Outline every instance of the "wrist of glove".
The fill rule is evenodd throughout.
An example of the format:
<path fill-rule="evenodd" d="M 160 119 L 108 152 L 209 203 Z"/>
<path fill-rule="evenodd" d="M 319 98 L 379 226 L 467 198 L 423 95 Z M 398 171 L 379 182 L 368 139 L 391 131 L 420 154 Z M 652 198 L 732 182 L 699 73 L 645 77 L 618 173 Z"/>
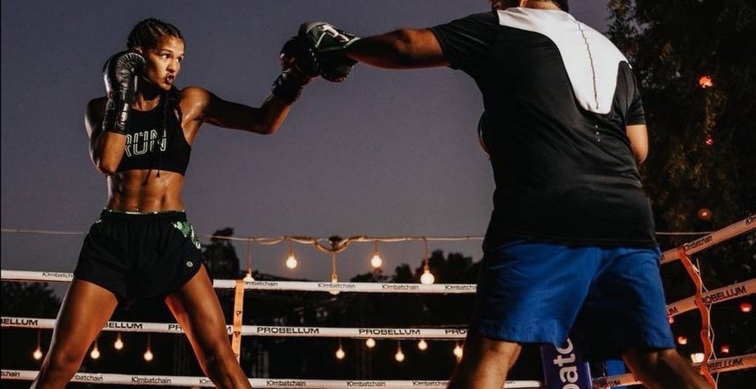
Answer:
<path fill-rule="evenodd" d="M 130 103 L 126 103 L 122 99 L 109 97 L 107 101 L 105 109 L 105 114 L 103 120 L 102 129 L 105 131 L 114 132 L 123 135 L 127 135 L 126 125 L 130 111 Z"/>
<path fill-rule="evenodd" d="M 306 71 L 307 64 L 302 61 L 307 59 L 307 53 L 302 39 L 296 36 L 289 39 L 283 46 L 279 55 L 279 60 L 282 67 L 282 73 L 275 80 L 272 87 L 272 93 L 289 104 L 291 104 L 299 98 L 304 87 L 314 78 L 319 75 L 312 70 Z"/>
<path fill-rule="evenodd" d="M 103 130 L 114 132 L 125 135 L 127 133 L 126 126 L 131 107 L 136 95 L 138 75 L 143 72 L 145 65 L 145 60 L 139 53 L 125 51 L 116 54 L 109 58 L 105 63 L 103 67 L 104 81 L 108 99 L 106 104 L 105 113 L 103 121 Z"/>
<path fill-rule="evenodd" d="M 308 54 L 308 60 L 303 62 L 302 68 L 307 69 L 331 82 L 342 82 L 348 77 L 357 62 L 346 55 L 346 48 L 361 38 L 341 30 L 325 22 L 306 22 L 301 25 L 297 36 L 301 39 Z"/>
<path fill-rule="evenodd" d="M 272 86 L 272 94 L 278 97 L 287 103 L 290 104 L 294 103 L 301 95 L 302 91 L 307 84 L 314 78 L 305 74 L 295 67 L 290 67 L 284 69 L 280 75 L 275 80 Z"/>

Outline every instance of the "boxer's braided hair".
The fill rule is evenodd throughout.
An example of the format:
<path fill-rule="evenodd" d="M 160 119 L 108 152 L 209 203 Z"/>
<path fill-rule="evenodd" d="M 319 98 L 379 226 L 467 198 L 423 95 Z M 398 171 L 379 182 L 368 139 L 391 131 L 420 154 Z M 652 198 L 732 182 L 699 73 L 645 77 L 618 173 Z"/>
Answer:
<path fill-rule="evenodd" d="M 154 48 L 159 44 L 160 40 L 166 37 L 174 37 L 183 40 L 184 39 L 179 29 L 173 25 L 154 18 L 148 18 L 136 24 L 130 33 L 127 40 L 127 48 L 132 51 L 139 47 L 146 48 Z"/>
<path fill-rule="evenodd" d="M 173 37 L 184 41 L 184 38 L 180 30 L 175 26 L 169 23 L 153 18 L 149 18 L 141 21 L 134 26 L 127 39 L 127 47 L 130 51 L 134 51 L 138 48 L 153 48 L 158 46 L 161 40 L 167 37 Z M 162 156 L 162 144 L 167 141 L 167 118 L 173 111 L 178 115 L 180 124 L 182 115 L 180 107 L 177 103 L 178 99 L 178 89 L 174 86 L 167 92 L 162 93 L 161 98 L 161 102 L 163 102 L 162 138 L 158 147 L 158 167 L 157 176 L 160 177 L 160 164 Z"/>

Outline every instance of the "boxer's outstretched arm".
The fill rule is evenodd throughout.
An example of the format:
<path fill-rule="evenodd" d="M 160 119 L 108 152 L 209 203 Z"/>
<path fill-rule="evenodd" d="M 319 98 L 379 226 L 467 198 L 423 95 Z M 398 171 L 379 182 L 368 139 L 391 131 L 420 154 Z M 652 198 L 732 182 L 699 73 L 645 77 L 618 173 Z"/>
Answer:
<path fill-rule="evenodd" d="M 395 69 L 406 69 L 448 66 L 450 62 L 446 59 L 437 39 L 430 29 L 400 29 L 383 34 L 361 38 L 346 48 L 347 55 L 353 59 L 377 67 Z"/>

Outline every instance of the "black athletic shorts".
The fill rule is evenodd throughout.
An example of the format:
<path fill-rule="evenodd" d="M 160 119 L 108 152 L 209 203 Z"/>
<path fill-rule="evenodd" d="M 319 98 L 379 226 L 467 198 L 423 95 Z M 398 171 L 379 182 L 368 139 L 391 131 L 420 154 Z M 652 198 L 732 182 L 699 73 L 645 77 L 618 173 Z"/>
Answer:
<path fill-rule="evenodd" d="M 92 282 L 114 293 L 121 303 L 129 303 L 142 298 L 163 297 L 177 290 L 192 278 L 201 269 L 201 247 L 191 224 L 187 221 L 185 211 L 171 211 L 152 213 L 130 213 L 107 210 L 103 210 L 99 220 L 92 225 L 84 241 L 74 274 L 75 278 Z"/>

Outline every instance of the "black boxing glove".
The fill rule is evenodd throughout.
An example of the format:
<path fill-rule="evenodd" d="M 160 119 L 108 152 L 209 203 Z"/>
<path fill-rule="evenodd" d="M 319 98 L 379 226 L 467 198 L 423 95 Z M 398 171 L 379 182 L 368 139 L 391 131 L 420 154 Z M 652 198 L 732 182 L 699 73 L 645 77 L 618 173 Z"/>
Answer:
<path fill-rule="evenodd" d="M 136 96 L 137 82 L 138 75 L 143 72 L 145 65 L 145 59 L 139 54 L 135 52 L 124 51 L 116 54 L 109 58 L 105 63 L 103 67 L 103 72 L 104 80 L 107 96 L 107 101 L 103 123 L 103 130 L 126 135 L 126 125 L 131 106 Z"/>
<path fill-rule="evenodd" d="M 317 77 L 315 70 L 307 64 L 309 56 L 300 37 L 291 37 L 284 45 L 281 50 L 279 57 L 280 63 L 282 67 L 282 72 L 275 80 L 272 87 L 272 93 L 289 104 L 291 104 L 299 98 L 303 89 L 313 78 Z"/>

